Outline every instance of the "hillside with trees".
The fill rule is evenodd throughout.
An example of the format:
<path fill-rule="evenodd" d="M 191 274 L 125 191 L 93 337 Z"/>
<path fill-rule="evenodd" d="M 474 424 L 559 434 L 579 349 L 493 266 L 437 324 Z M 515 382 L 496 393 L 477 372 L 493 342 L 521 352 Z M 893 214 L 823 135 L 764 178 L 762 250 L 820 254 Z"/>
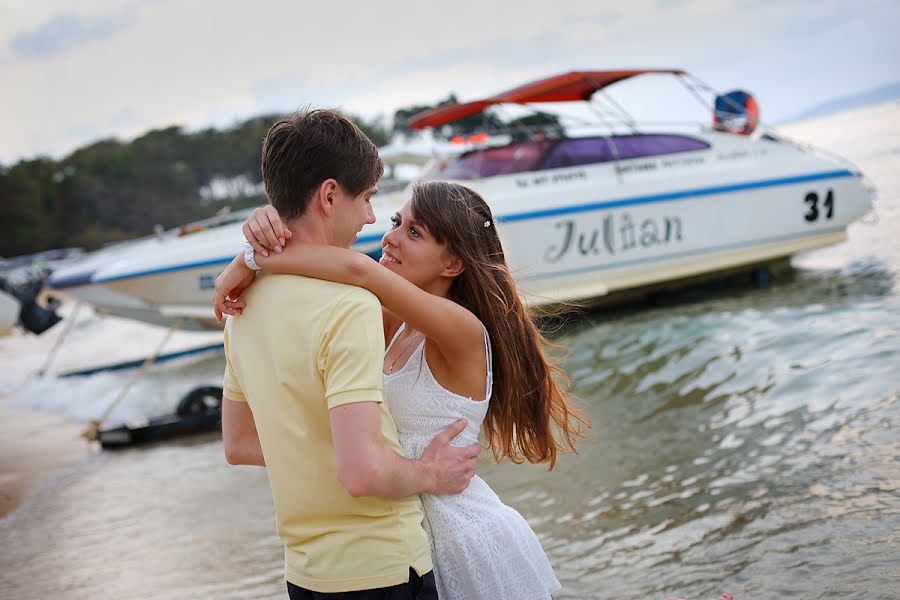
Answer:
<path fill-rule="evenodd" d="M 54 248 L 77 247 L 94 250 L 106 243 L 148 235 L 157 224 L 165 229 L 212 216 L 226 206 L 237 209 L 261 204 L 266 200 L 262 192 L 260 166 L 262 142 L 269 127 L 280 115 L 269 114 L 251 118 L 226 129 L 211 128 L 190 132 L 179 126 L 151 130 L 133 140 L 103 139 L 78 149 L 62 159 L 38 158 L 23 160 L 11 166 L 0 166 L 0 256 L 7 257 L 29 254 Z M 423 105 L 398 109 L 389 129 L 382 118 L 368 120 L 349 115 L 378 146 L 385 145 L 392 134 L 403 134 L 407 117 L 432 106 Z M 465 133 L 485 125 L 496 128 L 504 124 L 494 119 L 489 122 L 477 116 L 454 124 L 447 133 Z M 457 99 L 452 95 L 438 104 L 454 103 Z"/>

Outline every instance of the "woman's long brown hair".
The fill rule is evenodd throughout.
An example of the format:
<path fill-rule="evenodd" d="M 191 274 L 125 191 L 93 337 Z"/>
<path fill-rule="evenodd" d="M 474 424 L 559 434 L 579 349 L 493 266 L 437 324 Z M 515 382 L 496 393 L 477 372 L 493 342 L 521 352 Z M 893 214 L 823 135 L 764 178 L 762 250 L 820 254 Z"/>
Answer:
<path fill-rule="evenodd" d="M 474 313 L 485 326 L 490 336 L 493 353 L 493 393 L 482 429 L 497 461 L 508 458 L 514 462 L 548 463 L 551 470 L 555 464 L 558 451 L 575 451 L 574 443 L 590 426 L 587 417 L 571 404 L 561 382 L 569 383 L 565 373 L 546 356 L 544 348 L 547 343 L 521 300 L 507 264 L 490 207 L 478 193 L 461 185 L 444 182 L 427 182 L 414 185 L 411 208 L 413 217 L 424 225 L 439 244 L 463 261 L 465 269 L 451 284 L 449 298 Z"/>

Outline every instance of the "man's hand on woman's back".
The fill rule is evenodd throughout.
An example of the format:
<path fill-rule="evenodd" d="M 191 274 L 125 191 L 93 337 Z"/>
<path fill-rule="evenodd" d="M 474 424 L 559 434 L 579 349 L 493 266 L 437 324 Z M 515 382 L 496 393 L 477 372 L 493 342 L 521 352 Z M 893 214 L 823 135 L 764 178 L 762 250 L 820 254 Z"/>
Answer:
<path fill-rule="evenodd" d="M 429 476 L 427 493 L 438 494 L 459 494 L 467 488 L 474 474 L 474 469 L 478 462 L 478 456 L 481 449 L 479 444 L 462 447 L 450 445 L 451 441 L 465 429 L 467 422 L 461 419 L 436 436 L 423 453 L 421 460 L 425 465 Z"/>

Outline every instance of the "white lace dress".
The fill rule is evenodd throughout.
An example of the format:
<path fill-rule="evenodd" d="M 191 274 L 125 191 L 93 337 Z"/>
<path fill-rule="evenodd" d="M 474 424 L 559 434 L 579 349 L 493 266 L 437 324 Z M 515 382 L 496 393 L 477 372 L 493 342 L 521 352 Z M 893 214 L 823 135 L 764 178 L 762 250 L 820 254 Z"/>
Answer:
<path fill-rule="evenodd" d="M 466 490 L 458 495 L 422 495 L 426 531 L 430 540 L 436 581 L 440 600 L 546 600 L 560 585 L 536 536 L 522 516 L 515 510 L 505 505 L 480 477 L 475 476 Z M 453 445 L 464 446 L 476 443 L 489 401 L 475 401 L 447 391 L 437 383 L 426 362 L 423 341 L 400 370 L 384 376 L 386 399 L 399 433 L 400 442 L 409 458 L 419 458 L 434 436 L 460 418 L 468 419 L 467 428 L 453 441 Z M 487 398 L 491 397 L 492 381 L 490 341 L 485 330 L 487 357 Z M 387 354 L 402 329 L 402 325 L 388 347 Z"/>

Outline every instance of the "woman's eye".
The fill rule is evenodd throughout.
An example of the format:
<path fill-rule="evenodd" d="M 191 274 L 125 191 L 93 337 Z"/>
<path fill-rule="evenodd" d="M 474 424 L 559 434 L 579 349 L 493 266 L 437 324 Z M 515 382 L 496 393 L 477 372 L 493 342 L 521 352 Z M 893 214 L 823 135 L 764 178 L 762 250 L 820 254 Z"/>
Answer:
<path fill-rule="evenodd" d="M 415 237 L 419 237 L 419 233 L 415 227 L 411 227 L 410 230 L 411 235 L 412 235 Z"/>
<path fill-rule="evenodd" d="M 390 221 L 393 227 L 398 227 L 400 223 L 399 219 L 395 216 L 390 217 Z"/>

